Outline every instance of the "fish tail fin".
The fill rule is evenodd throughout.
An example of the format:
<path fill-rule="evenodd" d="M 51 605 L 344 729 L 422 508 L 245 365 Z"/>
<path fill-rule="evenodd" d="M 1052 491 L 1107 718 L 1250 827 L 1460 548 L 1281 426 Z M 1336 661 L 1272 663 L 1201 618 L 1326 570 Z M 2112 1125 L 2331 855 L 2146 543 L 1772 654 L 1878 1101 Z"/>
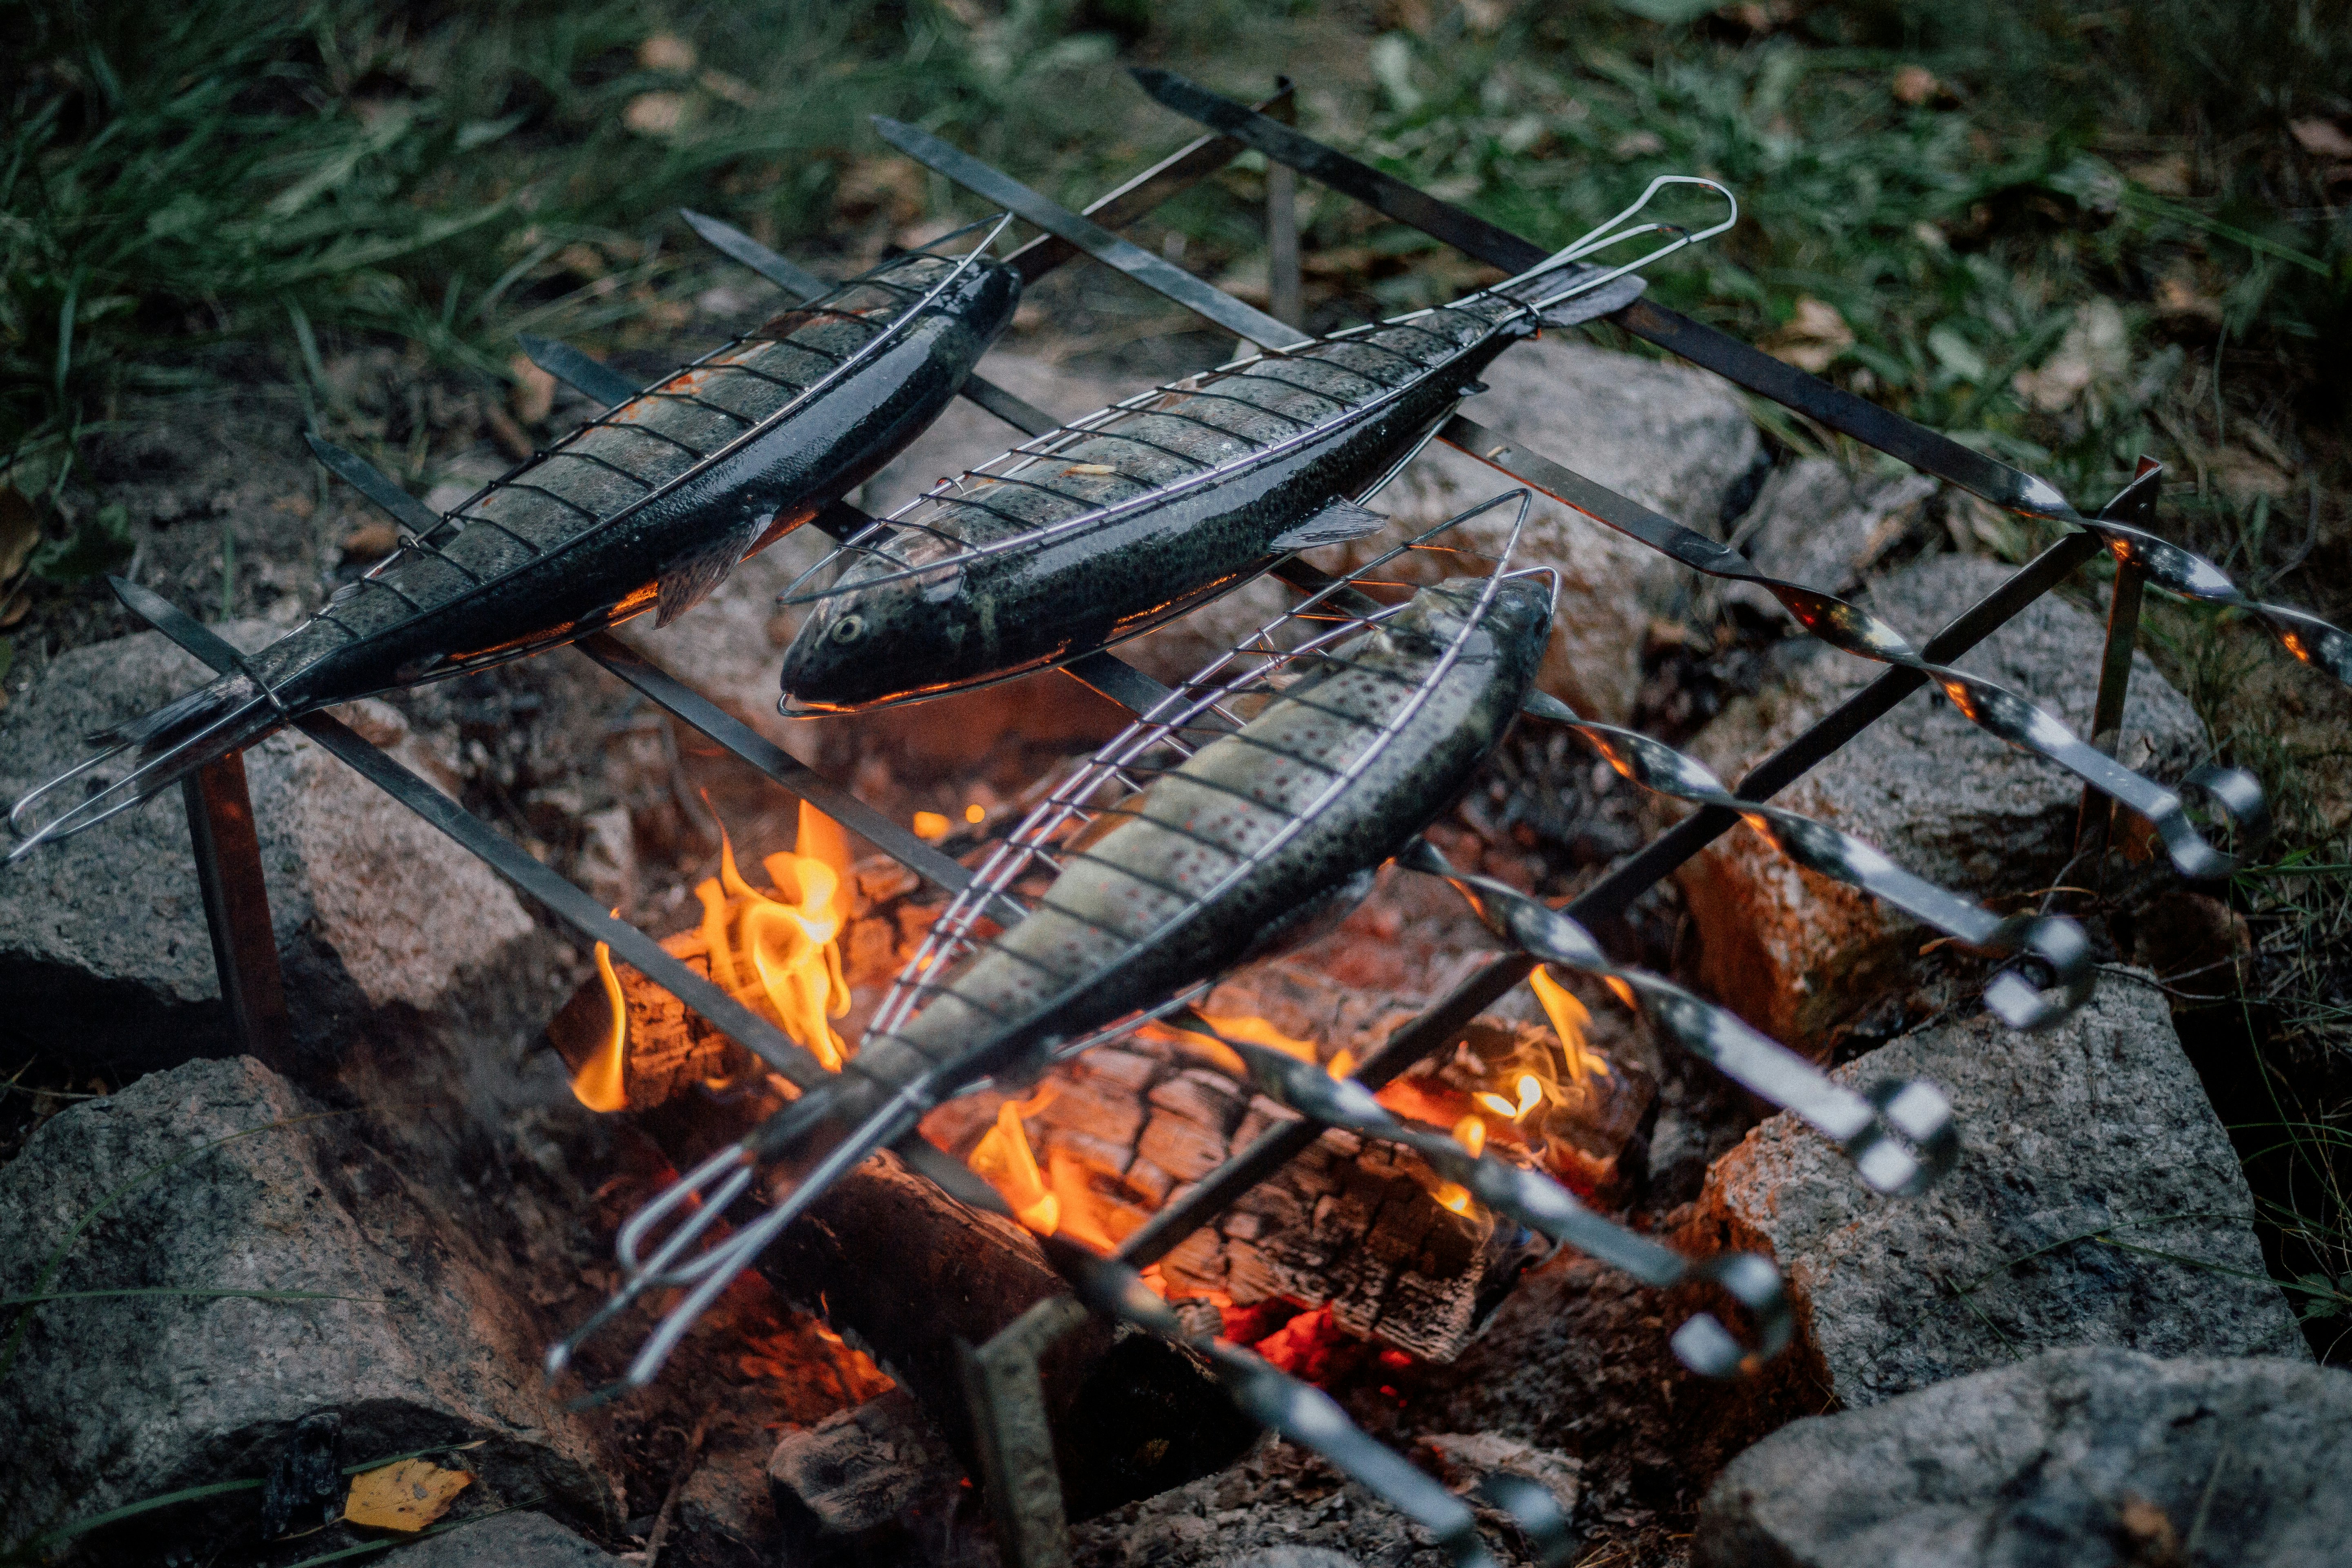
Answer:
<path fill-rule="evenodd" d="M 226 675 L 143 716 L 91 734 L 89 743 L 105 748 L 62 774 L 29 791 L 9 810 L 8 824 L 20 839 L 5 858 L 13 862 L 46 842 L 68 837 L 139 804 L 208 763 L 257 741 L 282 721 L 282 715 L 247 674 Z M 128 752 L 133 764 L 123 777 L 91 790 L 79 802 L 36 826 L 31 825 L 41 801 Z"/>

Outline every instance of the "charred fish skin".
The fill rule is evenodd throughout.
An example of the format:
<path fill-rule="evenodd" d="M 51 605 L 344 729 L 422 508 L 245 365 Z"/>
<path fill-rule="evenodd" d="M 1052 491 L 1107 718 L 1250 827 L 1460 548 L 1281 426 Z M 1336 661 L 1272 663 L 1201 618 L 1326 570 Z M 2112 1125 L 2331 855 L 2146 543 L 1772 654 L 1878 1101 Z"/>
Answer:
<path fill-rule="evenodd" d="M 1296 683 L 1236 733 L 1216 739 L 1101 821 L 1118 824 L 1074 854 L 1030 915 L 985 946 L 902 1026 L 871 1032 L 842 1084 L 839 1123 L 880 1109 L 887 1093 L 920 1085 L 919 1103 L 988 1074 L 1018 1073 L 1055 1043 L 1158 1003 L 1251 955 L 1262 934 L 1368 877 L 1456 798 L 1511 723 L 1534 680 L 1550 628 L 1549 584 L 1507 577 L 1481 613 L 1479 583 L 1431 586 L 1326 668 Z M 1473 615 L 1458 657 L 1400 726 L 1382 734 Z M 1303 821 L 1298 815 L 1352 767 L 1361 770 Z M 1202 899 L 1238 868 L 1246 868 L 1231 887 Z M 1294 820 L 1298 829 L 1266 851 Z"/>
<path fill-rule="evenodd" d="M 816 603 L 787 651 L 782 677 L 787 701 L 799 710 L 842 711 L 931 695 L 1050 665 L 1149 629 L 1234 585 L 1277 552 L 1274 542 L 1329 506 L 1373 485 L 1443 419 L 1496 356 L 1538 328 L 1518 300 L 1491 292 L 1357 335 L 1330 338 L 1222 375 L 1191 378 L 1118 417 L 1095 416 L 1088 432 L 1029 463 L 941 488 L 891 517 L 873 548 L 844 547 L 847 564 L 832 591 Z"/>
<path fill-rule="evenodd" d="M 938 416 L 1013 315 L 1020 276 L 983 256 L 957 259 L 915 251 L 774 321 L 613 410 L 499 478 L 421 541 L 409 538 L 386 563 L 338 590 L 318 615 L 245 659 L 242 668 L 92 742 L 138 747 L 140 770 L 117 788 L 132 803 L 309 710 L 525 656 L 656 608 L 665 623 L 708 594 L 744 555 L 813 516 L 883 467 Z M 39 827 L 15 853 L 105 816 L 89 804 Z M 22 832 L 42 787 L 17 805 L 11 823 Z"/>

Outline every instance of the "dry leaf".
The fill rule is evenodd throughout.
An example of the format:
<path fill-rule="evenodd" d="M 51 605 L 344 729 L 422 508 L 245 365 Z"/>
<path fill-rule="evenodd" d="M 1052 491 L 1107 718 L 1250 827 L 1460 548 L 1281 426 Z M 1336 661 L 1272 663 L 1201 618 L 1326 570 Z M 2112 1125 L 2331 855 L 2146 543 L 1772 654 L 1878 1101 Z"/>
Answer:
<path fill-rule="evenodd" d="M 2159 313 L 2168 317 L 2198 320 L 2218 327 L 2222 318 L 2222 308 L 2219 300 L 2200 290 L 2195 278 L 2181 274 L 2172 274 L 2158 280 L 2154 290 L 2154 301 Z"/>
<path fill-rule="evenodd" d="M 2064 410 L 2086 394 L 2123 379 L 2130 370 L 2126 324 L 2118 308 L 2111 300 L 2100 300 L 2079 306 L 2057 348 L 2038 370 L 2017 373 L 2011 385 L 2021 397 L 2048 413 Z"/>
<path fill-rule="evenodd" d="M 360 1474 L 352 1482 L 344 1516 L 345 1521 L 359 1525 L 413 1532 L 423 1530 L 446 1513 L 457 1497 L 474 1479 L 466 1471 L 440 1468 L 426 1460 L 411 1458 Z"/>
<path fill-rule="evenodd" d="M 1800 297 L 1790 321 L 1761 341 L 1761 345 L 1777 358 L 1816 375 L 1822 373 L 1855 340 L 1853 331 L 1836 308 L 1814 297 Z"/>
<path fill-rule="evenodd" d="M 638 63 L 649 69 L 680 72 L 690 71 L 698 61 L 698 52 L 691 43 L 672 34 L 661 33 L 651 36 L 642 42 L 637 52 Z"/>
<path fill-rule="evenodd" d="M 346 536 L 341 544 L 342 554 L 347 561 L 374 560 L 389 554 L 399 543 L 399 531 L 393 523 L 379 520 L 362 524 Z"/>
<path fill-rule="evenodd" d="M 12 581 L 21 573 L 32 551 L 41 541 L 41 529 L 32 503 L 12 485 L 0 485 L 0 585 Z"/>
<path fill-rule="evenodd" d="M 517 353 L 509 362 L 509 372 L 512 381 L 508 400 L 515 418 L 525 426 L 536 425 L 549 416 L 551 411 L 556 389 L 555 378 L 524 354 Z"/>
<path fill-rule="evenodd" d="M 2186 198 L 2192 193 L 2193 169 L 2188 155 L 2176 153 L 2154 159 L 2133 165 L 2127 172 L 2135 184 L 2157 195 L 2173 198 Z"/>
<path fill-rule="evenodd" d="M 2331 121 L 2316 118 L 2307 118 L 2291 122 L 2289 129 L 2294 140 L 2307 153 L 2317 157 L 2336 159 L 2352 159 L 2352 135 Z"/>
<path fill-rule="evenodd" d="M 631 99 L 624 108 L 624 123 L 629 130 L 644 135 L 659 138 L 674 135 L 685 121 L 688 105 L 685 96 L 675 92 L 657 91 L 640 94 Z"/>

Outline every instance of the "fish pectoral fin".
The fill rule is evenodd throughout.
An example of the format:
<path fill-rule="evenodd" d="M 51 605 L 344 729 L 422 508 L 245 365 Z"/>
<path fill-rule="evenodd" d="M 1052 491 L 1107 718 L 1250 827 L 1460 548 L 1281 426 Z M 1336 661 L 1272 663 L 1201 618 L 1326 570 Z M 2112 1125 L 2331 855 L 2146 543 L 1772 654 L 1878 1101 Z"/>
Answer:
<path fill-rule="evenodd" d="M 764 530 L 765 515 L 751 517 L 693 552 L 671 563 L 658 577 L 656 626 L 665 626 L 709 595 L 738 563 L 748 548 Z"/>
<path fill-rule="evenodd" d="M 1353 541 L 1381 531 L 1390 521 L 1381 514 L 1341 499 L 1332 502 L 1303 522 L 1272 539 L 1268 547 L 1271 552 L 1285 553 Z"/>

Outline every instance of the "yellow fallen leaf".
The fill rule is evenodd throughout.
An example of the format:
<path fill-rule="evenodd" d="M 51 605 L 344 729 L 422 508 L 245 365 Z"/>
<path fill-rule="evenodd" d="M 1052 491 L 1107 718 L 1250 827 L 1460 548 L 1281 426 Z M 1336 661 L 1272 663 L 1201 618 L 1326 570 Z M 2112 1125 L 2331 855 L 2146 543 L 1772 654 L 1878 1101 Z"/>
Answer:
<path fill-rule="evenodd" d="M 474 1478 L 465 1471 L 443 1468 L 425 1460 L 410 1458 L 360 1474 L 352 1482 L 343 1518 L 353 1524 L 415 1532 L 436 1521 Z"/>
<path fill-rule="evenodd" d="M 13 581 L 24 567 L 35 547 L 41 542 L 42 535 L 38 519 L 31 503 L 11 484 L 0 484 L 0 584 Z"/>

